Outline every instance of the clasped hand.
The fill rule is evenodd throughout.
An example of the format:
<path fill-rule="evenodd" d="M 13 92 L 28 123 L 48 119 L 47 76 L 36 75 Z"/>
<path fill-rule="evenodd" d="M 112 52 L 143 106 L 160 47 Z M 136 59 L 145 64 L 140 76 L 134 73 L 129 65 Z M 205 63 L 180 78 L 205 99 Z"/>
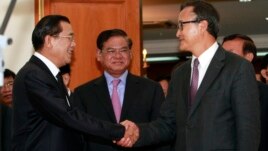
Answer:
<path fill-rule="evenodd" d="M 135 144 L 139 137 L 139 130 L 138 126 L 134 123 L 130 121 L 126 120 L 120 123 L 121 124 L 125 127 L 125 133 L 123 138 L 120 139 L 122 140 L 117 141 L 115 141 L 113 142 L 120 146 L 125 147 L 131 147 Z"/>

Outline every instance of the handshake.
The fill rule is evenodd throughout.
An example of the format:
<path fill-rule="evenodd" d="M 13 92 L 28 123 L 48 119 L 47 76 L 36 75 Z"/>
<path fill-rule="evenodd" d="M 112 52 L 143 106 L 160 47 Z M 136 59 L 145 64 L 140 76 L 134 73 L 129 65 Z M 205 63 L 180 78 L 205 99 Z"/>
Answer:
<path fill-rule="evenodd" d="M 120 139 L 122 140 L 116 141 L 112 141 L 115 143 L 120 146 L 125 147 L 131 147 L 135 144 L 139 137 L 139 130 L 138 126 L 134 123 L 130 121 L 126 120 L 120 123 L 121 124 L 125 127 L 125 133 L 123 138 Z"/>

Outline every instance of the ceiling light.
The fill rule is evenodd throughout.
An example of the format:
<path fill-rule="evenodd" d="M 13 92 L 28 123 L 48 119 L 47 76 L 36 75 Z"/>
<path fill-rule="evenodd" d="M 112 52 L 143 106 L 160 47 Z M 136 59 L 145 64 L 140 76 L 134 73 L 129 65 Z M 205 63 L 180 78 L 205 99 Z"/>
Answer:
<path fill-rule="evenodd" d="M 239 0 L 239 2 L 251 2 L 251 0 Z"/>
<path fill-rule="evenodd" d="M 178 57 L 174 56 L 163 56 L 161 57 L 149 57 L 145 60 L 147 60 L 147 62 L 152 63 L 150 62 L 155 62 L 170 61 L 177 61 L 180 59 Z"/>
<path fill-rule="evenodd" d="M 257 56 L 266 56 L 264 55 L 268 54 L 268 52 L 266 51 L 262 52 L 257 52 Z"/>
<path fill-rule="evenodd" d="M 266 17 L 265 20 L 268 21 L 268 17 Z"/>

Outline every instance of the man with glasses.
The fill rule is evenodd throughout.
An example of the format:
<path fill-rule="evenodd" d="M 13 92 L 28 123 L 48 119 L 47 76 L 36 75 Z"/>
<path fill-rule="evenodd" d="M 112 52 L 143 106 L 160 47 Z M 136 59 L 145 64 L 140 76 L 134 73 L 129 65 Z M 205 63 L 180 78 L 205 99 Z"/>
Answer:
<path fill-rule="evenodd" d="M 14 72 L 8 69 L 5 69 L 4 72 L 4 81 L 3 85 L 0 89 L 0 151 L 10 151 L 11 149 L 11 132 L 12 126 L 11 128 L 12 122 L 12 109 L 13 95 L 12 91 L 13 89 L 13 85 L 15 77 L 16 76 Z"/>
<path fill-rule="evenodd" d="M 192 52 L 192 59 L 191 59 L 179 67 L 173 72 L 167 97 L 161 108 L 159 117 L 157 120 L 147 124 L 138 125 L 138 127 L 133 123 L 129 121 L 122 122 L 125 126 L 139 128 L 140 136 L 136 146 L 155 143 L 166 140 L 175 139 L 175 151 L 197 151 L 228 150 L 251 151 L 257 151 L 260 141 L 260 111 L 258 91 L 254 70 L 250 62 L 232 53 L 225 51 L 216 41 L 219 30 L 219 15 L 215 8 L 209 3 L 202 1 L 187 1 L 181 5 L 181 10 L 178 17 L 179 27 L 176 35 L 179 41 L 179 48 L 181 51 L 186 50 Z M 122 139 L 118 144 L 128 147 L 132 144 L 127 144 Z"/>
<path fill-rule="evenodd" d="M 72 27 L 68 18 L 60 15 L 48 15 L 40 20 L 35 27 L 32 34 L 32 40 L 35 51 L 33 55 L 30 59 L 19 71 L 14 82 L 13 93 L 13 101 L 14 117 L 12 151 L 79 151 L 83 150 L 83 140 L 81 134 L 81 132 L 88 134 L 99 136 L 111 141 L 116 140 L 124 136 L 125 129 L 124 127 L 120 125 L 98 120 L 77 109 L 72 103 L 73 102 L 68 95 L 60 73 L 59 68 L 71 62 L 72 55 L 76 44 L 73 38 L 74 33 Z M 127 133 L 125 135 L 133 135 Z"/>
<path fill-rule="evenodd" d="M 153 120 L 158 116 L 161 105 L 165 98 L 160 85 L 156 82 L 132 74 L 128 71 L 132 57 L 131 47 L 132 49 L 132 40 L 127 36 L 126 32 L 120 29 L 109 29 L 101 32 L 97 39 L 97 55 L 96 57 L 98 61 L 102 66 L 104 70 L 103 75 L 76 88 L 74 92 L 74 96 L 75 100 L 81 102 L 81 107 L 90 115 L 114 123 L 118 123 L 124 120 L 128 119 L 138 123 L 143 122 L 149 122 Z M 125 150 L 108 140 L 90 136 L 86 136 L 87 146 L 87 151 L 114 151 Z M 168 146 L 162 146 L 159 143 L 158 145 L 135 149 L 138 151 L 148 151 L 166 149 L 165 151 L 169 151 Z M 117 89 L 118 100 L 114 100 L 114 90 Z M 114 81 L 118 81 L 117 86 L 113 86 Z M 118 103 L 119 108 L 117 108 L 116 103 Z"/>

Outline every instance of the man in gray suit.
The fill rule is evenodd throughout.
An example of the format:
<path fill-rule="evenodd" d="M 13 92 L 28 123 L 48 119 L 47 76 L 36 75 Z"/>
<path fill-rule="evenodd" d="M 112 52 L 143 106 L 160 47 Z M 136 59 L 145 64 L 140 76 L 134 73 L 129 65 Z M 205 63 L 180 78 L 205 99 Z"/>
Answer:
<path fill-rule="evenodd" d="M 223 48 L 225 49 L 241 56 L 248 60 L 248 61 L 253 62 L 256 57 L 257 49 L 255 45 L 253 40 L 249 37 L 245 35 L 239 34 L 232 34 L 225 37 L 224 38 L 222 44 Z M 268 117 L 267 119 L 268 113 L 268 85 L 262 82 L 258 81 L 257 82 L 259 90 L 259 94 L 260 98 L 259 97 L 260 102 L 261 118 L 261 135 L 259 151 L 267 151 L 268 149 L 268 143 L 267 145 L 268 137 Z"/>
<path fill-rule="evenodd" d="M 157 120 L 148 124 L 139 125 L 140 137 L 135 146 L 156 143 L 165 140 L 175 139 L 175 151 L 201 151 L 224 150 L 257 151 L 260 141 L 260 112 L 258 90 L 254 70 L 250 62 L 232 53 L 225 51 L 216 41 L 219 28 L 219 17 L 218 13 L 212 5 L 203 1 L 189 1 L 181 5 L 181 10 L 178 17 L 178 27 L 177 34 L 180 44 L 179 46 L 180 50 L 187 50 L 192 52 L 192 58 L 173 72 L 166 101 L 163 104 L 160 112 L 161 114 Z M 124 125 L 135 127 L 134 123 L 126 121 Z M 118 144 L 129 147 L 124 141 L 119 141 Z"/>

